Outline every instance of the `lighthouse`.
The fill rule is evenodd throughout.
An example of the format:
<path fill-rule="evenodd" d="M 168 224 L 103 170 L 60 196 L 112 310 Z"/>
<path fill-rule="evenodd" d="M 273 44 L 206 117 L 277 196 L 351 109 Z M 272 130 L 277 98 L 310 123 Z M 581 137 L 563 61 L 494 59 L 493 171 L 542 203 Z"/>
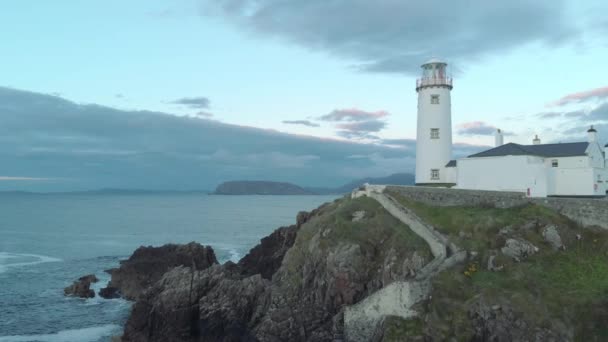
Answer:
<path fill-rule="evenodd" d="M 446 170 L 446 165 L 450 162 L 452 154 L 451 94 L 452 87 L 452 78 L 447 75 L 447 64 L 439 59 L 433 58 L 421 66 L 423 76 L 416 81 L 416 90 L 418 94 L 417 133 L 416 162 L 416 170 L 415 181 L 417 185 L 445 184 L 450 183 Z"/>

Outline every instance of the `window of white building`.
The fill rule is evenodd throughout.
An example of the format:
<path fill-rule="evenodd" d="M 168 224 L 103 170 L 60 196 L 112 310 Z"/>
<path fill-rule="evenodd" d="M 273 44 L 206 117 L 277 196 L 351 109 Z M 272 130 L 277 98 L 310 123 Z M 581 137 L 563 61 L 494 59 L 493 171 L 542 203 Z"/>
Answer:
<path fill-rule="evenodd" d="M 553 159 L 552 162 L 552 167 L 558 167 L 559 164 L 557 159 Z"/>
<path fill-rule="evenodd" d="M 439 95 L 437 94 L 432 94 L 431 97 L 431 104 L 439 104 Z"/>
<path fill-rule="evenodd" d="M 439 180 L 439 169 L 432 169 L 431 172 L 431 180 Z"/>
<path fill-rule="evenodd" d="M 430 134 L 430 138 L 433 139 L 439 139 L 439 129 L 437 128 L 431 128 Z"/>

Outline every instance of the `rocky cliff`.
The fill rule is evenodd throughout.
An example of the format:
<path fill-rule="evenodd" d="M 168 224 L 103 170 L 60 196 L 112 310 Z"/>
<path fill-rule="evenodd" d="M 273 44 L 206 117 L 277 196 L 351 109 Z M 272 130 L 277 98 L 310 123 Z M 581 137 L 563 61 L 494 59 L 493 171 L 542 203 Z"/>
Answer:
<path fill-rule="evenodd" d="M 266 238 L 238 263 L 201 263 L 196 268 L 187 262 L 171 268 L 138 295 L 124 332 L 123 341 L 326 341 L 347 340 L 398 341 L 440 341 L 452 339 L 466 341 L 568 341 L 572 340 L 605 341 L 608 334 L 608 232 L 600 229 L 584 228 L 559 213 L 535 204 L 499 209 L 487 203 L 483 206 L 457 206 L 440 208 L 414 201 L 389 189 L 383 194 L 392 204 L 391 211 L 398 210 L 399 206 L 412 217 L 416 217 L 446 247 L 444 255 L 431 249 L 426 240 L 388 210 L 376 199 L 365 196 L 358 198 L 344 198 L 322 206 L 310 213 L 299 213 L 296 225 L 280 228 Z M 353 318 L 353 312 L 371 312 L 379 317 L 367 326 L 358 326 L 354 335 L 344 317 Z M 414 285 L 425 287 L 411 301 L 402 298 Z M 425 271 L 439 259 L 441 266 Z M 125 278 L 130 273 L 112 272 Z M 466 258 L 453 258 L 462 253 Z"/>
<path fill-rule="evenodd" d="M 184 245 L 179 245 L 171 244 L 160 247 L 139 247 L 128 260 L 122 261 L 119 268 L 111 269 L 106 271 L 111 275 L 111 279 L 107 287 L 99 291 L 102 297 L 109 298 L 120 296 L 130 300 L 137 300 L 143 292 L 157 282 L 168 271 L 179 266 L 186 266 L 196 270 L 203 270 L 217 263 L 216 257 L 212 248 L 203 246 L 194 242 Z"/>

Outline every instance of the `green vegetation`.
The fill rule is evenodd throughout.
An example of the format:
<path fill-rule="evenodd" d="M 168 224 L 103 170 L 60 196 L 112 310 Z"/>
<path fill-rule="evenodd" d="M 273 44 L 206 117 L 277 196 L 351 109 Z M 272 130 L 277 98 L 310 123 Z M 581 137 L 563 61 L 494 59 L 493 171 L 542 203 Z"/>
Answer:
<path fill-rule="evenodd" d="M 608 337 L 608 283 L 608 232 L 581 228 L 565 217 L 547 208 L 535 205 L 506 209 L 495 208 L 491 206 L 479 207 L 435 207 L 412 201 L 391 191 L 391 195 L 403 205 L 414 211 L 420 218 L 434 226 L 458 246 L 479 253 L 467 263 L 442 273 L 433 280 L 433 297 L 422 311 L 426 312 L 428 325 L 433 327 L 433 335 L 439 337 L 457 336 L 464 341 L 473 336 L 470 312 L 475 303 L 484 303 L 488 305 L 505 305 L 511 307 L 518 317 L 542 327 L 556 326 L 562 323 L 573 326 L 576 340 L 607 340 L 597 336 Z M 539 248 L 538 253 L 518 263 L 499 252 L 508 238 L 524 239 Z M 556 226 L 566 250 L 555 250 L 543 239 L 542 232 L 547 225 Z M 487 266 L 489 255 L 495 256 L 495 264 L 505 267 L 502 271 L 488 271 Z M 405 336 L 411 336 L 409 332 Z"/>
<path fill-rule="evenodd" d="M 420 318 L 404 319 L 396 316 L 392 316 L 385 319 L 384 324 L 384 331 L 383 342 L 404 342 L 403 336 L 414 337 L 423 336 L 424 330 L 424 323 Z"/>
<path fill-rule="evenodd" d="M 361 258 L 350 262 L 360 262 L 362 268 L 375 264 L 382 264 L 389 253 L 394 253 L 395 262 L 402 263 L 404 259 L 412 256 L 415 251 L 426 263 L 433 259 L 430 249 L 424 240 L 418 236 L 405 225 L 391 215 L 375 200 L 365 197 L 354 199 L 345 197 L 326 206 L 313 218 L 301 227 L 294 246 L 289 252 L 287 266 L 291 276 L 290 280 L 294 286 L 300 283 L 300 268 L 311 257 L 337 251 L 339 246 L 358 246 Z M 360 220 L 355 220 L 353 215 L 357 212 L 365 212 Z"/>

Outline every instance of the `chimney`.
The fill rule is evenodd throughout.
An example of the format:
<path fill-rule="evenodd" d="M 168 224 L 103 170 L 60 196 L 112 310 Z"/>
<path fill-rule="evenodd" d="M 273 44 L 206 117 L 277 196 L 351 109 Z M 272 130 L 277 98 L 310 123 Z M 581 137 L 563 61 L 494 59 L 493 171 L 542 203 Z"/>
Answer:
<path fill-rule="evenodd" d="M 533 145 L 539 145 L 541 144 L 541 140 L 540 139 L 538 136 L 539 135 L 536 135 L 533 141 Z"/>
<path fill-rule="evenodd" d="M 589 143 L 593 143 L 597 141 L 597 132 L 592 125 L 588 131 L 588 139 Z"/>
<path fill-rule="evenodd" d="M 501 129 L 497 129 L 497 130 L 495 133 L 495 147 L 498 147 L 503 145 L 504 143 L 504 137 L 502 132 Z"/>

